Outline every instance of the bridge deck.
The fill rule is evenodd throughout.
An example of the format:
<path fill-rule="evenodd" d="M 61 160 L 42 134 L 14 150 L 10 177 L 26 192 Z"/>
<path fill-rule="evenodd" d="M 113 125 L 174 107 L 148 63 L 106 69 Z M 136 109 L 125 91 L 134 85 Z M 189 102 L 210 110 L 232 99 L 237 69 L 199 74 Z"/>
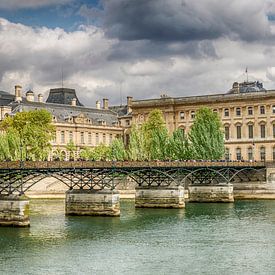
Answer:
<path fill-rule="evenodd" d="M 243 168 L 252 167 L 258 168 L 262 167 L 266 167 L 266 162 L 253 162 L 245 161 L 241 162 L 235 161 L 231 162 L 219 161 L 158 161 L 34 161 L 26 161 L 22 162 L 18 161 L 12 162 L 11 160 L 6 162 L 0 162 L 0 170 L 11 169 L 49 169 L 72 168 L 87 168 L 85 169 L 94 168 L 102 169 L 107 168 L 147 168 L 180 168 L 187 167 L 185 168 L 200 167 L 226 167 L 231 168 L 235 167 L 239 169 Z"/>

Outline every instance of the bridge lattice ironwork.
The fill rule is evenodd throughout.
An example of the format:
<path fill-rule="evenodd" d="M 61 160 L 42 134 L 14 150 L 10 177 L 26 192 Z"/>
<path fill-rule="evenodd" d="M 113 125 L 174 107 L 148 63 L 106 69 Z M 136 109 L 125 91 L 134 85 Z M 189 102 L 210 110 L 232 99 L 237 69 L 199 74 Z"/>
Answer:
<path fill-rule="evenodd" d="M 237 182 L 266 181 L 265 164 L 261 162 L 178 162 L 92 162 L 88 161 L 86 162 L 0 162 L 0 194 L 17 194 L 22 195 L 38 182 L 47 177 L 53 177 L 59 180 L 67 186 L 69 190 L 76 189 L 89 189 L 94 190 L 111 189 L 115 189 L 122 179 L 127 177 L 135 182 L 138 186 L 156 188 L 161 187 L 197 185 L 208 185 L 227 184 Z"/>

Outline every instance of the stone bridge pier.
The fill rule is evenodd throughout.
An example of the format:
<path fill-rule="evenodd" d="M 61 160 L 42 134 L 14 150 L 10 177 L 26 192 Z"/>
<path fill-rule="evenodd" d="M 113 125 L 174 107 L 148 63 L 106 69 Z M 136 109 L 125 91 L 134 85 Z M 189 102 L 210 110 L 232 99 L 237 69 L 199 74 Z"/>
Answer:
<path fill-rule="evenodd" d="M 104 190 L 106 189 L 100 190 L 76 189 L 74 190 L 70 190 L 66 192 L 65 209 L 66 215 L 76 215 L 81 216 L 85 215 L 90 216 L 110 216 L 114 217 L 116 216 L 120 216 L 120 201 L 119 192 L 116 190 Z"/>
<path fill-rule="evenodd" d="M 180 186 L 173 186 L 175 187 L 170 186 L 164 187 L 166 186 L 155 186 L 157 187 L 149 186 L 140 186 L 136 188 L 135 199 L 135 207 L 140 208 L 185 208 L 184 191 L 184 187 Z"/>
<path fill-rule="evenodd" d="M 0 226 L 22 227 L 30 227 L 29 210 L 29 201 L 27 197 L 26 196 L 12 195 L 0 195 Z"/>

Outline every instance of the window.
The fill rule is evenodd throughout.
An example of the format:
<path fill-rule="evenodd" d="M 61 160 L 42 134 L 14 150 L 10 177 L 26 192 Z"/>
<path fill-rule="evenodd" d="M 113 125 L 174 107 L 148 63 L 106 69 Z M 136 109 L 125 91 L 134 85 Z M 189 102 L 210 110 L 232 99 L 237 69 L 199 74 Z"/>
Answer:
<path fill-rule="evenodd" d="M 109 136 L 109 144 L 113 143 L 112 142 L 113 137 L 111 133 Z"/>
<path fill-rule="evenodd" d="M 100 144 L 99 143 L 99 133 L 96 133 L 96 145 Z"/>
<path fill-rule="evenodd" d="M 65 131 L 61 131 L 61 143 L 65 143 Z"/>
<path fill-rule="evenodd" d="M 179 128 L 182 132 L 183 136 L 185 135 L 185 128 L 181 127 Z"/>
<path fill-rule="evenodd" d="M 69 140 L 72 141 L 73 141 L 73 132 L 71 130 L 69 133 Z"/>
<path fill-rule="evenodd" d="M 128 118 L 126 121 L 126 126 L 130 126 L 130 120 Z"/>
<path fill-rule="evenodd" d="M 242 108 L 238 107 L 236 109 L 236 116 L 241 116 L 241 109 Z"/>
<path fill-rule="evenodd" d="M 273 138 L 275 138 L 275 124 L 273 124 Z"/>
<path fill-rule="evenodd" d="M 224 109 L 224 117 L 229 117 L 229 109 L 225 108 L 227 109 Z"/>
<path fill-rule="evenodd" d="M 88 144 L 91 144 L 92 142 L 92 134 L 90 131 L 88 134 Z"/>
<path fill-rule="evenodd" d="M 253 149 L 254 148 L 250 147 L 248 149 L 248 160 L 253 160 Z"/>
<path fill-rule="evenodd" d="M 191 111 L 191 119 L 194 119 L 195 117 L 195 111 Z"/>
<path fill-rule="evenodd" d="M 275 105 L 272 105 L 272 113 L 275 114 Z"/>
<path fill-rule="evenodd" d="M 250 124 L 248 126 L 248 137 L 249 139 L 253 139 L 254 135 L 253 126 L 254 125 Z"/>
<path fill-rule="evenodd" d="M 229 148 L 226 148 L 225 151 L 225 160 L 229 161 L 230 159 L 230 153 Z"/>
<path fill-rule="evenodd" d="M 182 121 L 185 117 L 185 113 L 184 112 L 180 112 L 179 116 Z"/>
<path fill-rule="evenodd" d="M 248 112 L 248 115 L 253 115 L 253 107 L 248 107 L 248 111 L 247 109 Z"/>
<path fill-rule="evenodd" d="M 265 114 L 265 106 L 260 106 L 260 114 Z"/>
<path fill-rule="evenodd" d="M 106 135 L 107 134 L 103 133 L 103 144 L 106 144 Z"/>
<path fill-rule="evenodd" d="M 261 124 L 260 127 L 260 136 L 261 138 L 265 138 L 266 136 L 266 128 L 264 124 Z"/>
<path fill-rule="evenodd" d="M 241 160 L 242 159 L 241 150 L 242 149 L 238 148 L 236 150 L 236 158 L 237 160 Z"/>
<path fill-rule="evenodd" d="M 263 161 L 264 161 L 266 156 L 265 151 L 265 147 L 262 146 L 260 149 L 260 160 Z"/>
<path fill-rule="evenodd" d="M 225 140 L 229 140 L 229 126 L 225 126 L 224 130 L 225 132 Z"/>
<path fill-rule="evenodd" d="M 237 139 L 241 139 L 241 125 L 237 125 L 236 128 L 237 135 Z"/>
<path fill-rule="evenodd" d="M 213 109 L 213 113 L 217 113 L 219 111 L 217 109 Z"/>
<path fill-rule="evenodd" d="M 273 147 L 273 161 L 275 161 L 275 147 Z"/>
<path fill-rule="evenodd" d="M 81 132 L 80 135 L 80 140 L 81 144 L 82 144 L 86 143 L 84 141 L 84 132 Z"/>

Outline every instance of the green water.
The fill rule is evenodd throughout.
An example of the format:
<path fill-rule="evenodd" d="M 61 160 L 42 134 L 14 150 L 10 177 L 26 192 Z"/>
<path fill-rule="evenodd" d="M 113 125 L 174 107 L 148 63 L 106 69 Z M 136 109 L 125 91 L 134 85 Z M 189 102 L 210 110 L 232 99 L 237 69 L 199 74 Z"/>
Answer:
<path fill-rule="evenodd" d="M 180 210 L 170 209 L 135 209 L 133 201 L 121 201 L 121 218 L 85 217 L 64 217 L 64 202 L 60 200 L 32 200 L 31 205 L 31 227 L 23 229 L 13 228 L 0 228 L 0 274 L 275 274 L 275 201 L 239 201 L 232 204 L 187 204 L 185 209 Z"/>

